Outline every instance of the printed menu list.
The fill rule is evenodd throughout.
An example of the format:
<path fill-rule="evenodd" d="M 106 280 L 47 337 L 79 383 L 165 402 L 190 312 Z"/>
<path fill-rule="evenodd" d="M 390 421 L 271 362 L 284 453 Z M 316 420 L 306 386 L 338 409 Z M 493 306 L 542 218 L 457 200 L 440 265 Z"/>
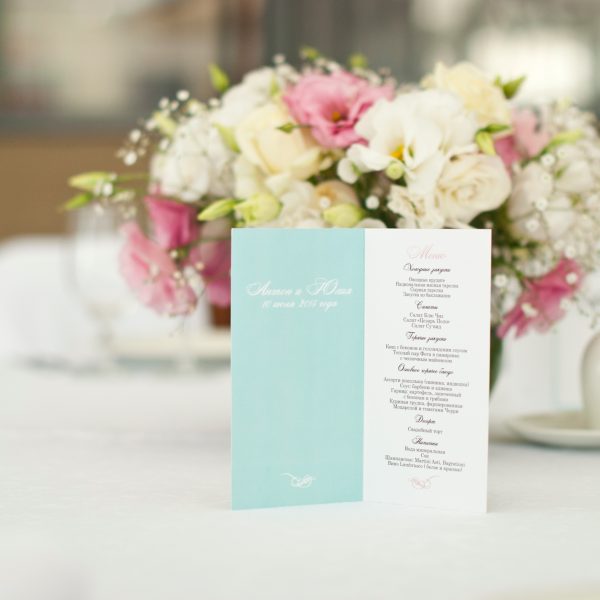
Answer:
<path fill-rule="evenodd" d="M 365 427 L 364 487 L 366 500 L 398 502 L 409 505 L 481 511 L 486 509 L 487 431 L 489 376 L 489 291 L 490 237 L 487 231 L 432 230 L 428 232 L 407 230 L 400 232 L 379 232 L 377 243 L 370 244 L 367 235 L 365 247 Z"/>

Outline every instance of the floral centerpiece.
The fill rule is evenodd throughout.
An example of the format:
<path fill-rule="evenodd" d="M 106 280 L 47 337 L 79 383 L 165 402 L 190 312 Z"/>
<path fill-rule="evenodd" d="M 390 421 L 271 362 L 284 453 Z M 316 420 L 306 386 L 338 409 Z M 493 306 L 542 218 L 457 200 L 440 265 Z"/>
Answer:
<path fill-rule="evenodd" d="M 202 103 L 183 90 L 173 99 L 162 98 L 155 113 L 133 130 L 119 154 L 127 168 L 149 157 L 149 169 L 141 173 L 84 173 L 69 180 L 80 192 L 65 205 L 73 209 L 91 202 L 120 206 L 126 219 L 121 264 L 122 273 L 141 301 L 161 313 L 176 315 L 191 313 L 204 292 L 212 304 L 230 304 L 230 232 L 233 227 L 491 228 L 493 232 L 492 359 L 496 365 L 502 341 L 512 330 L 519 337 L 531 329 L 544 331 L 564 315 L 568 301 L 575 300 L 587 308 L 581 285 L 586 275 L 598 266 L 597 241 L 600 237 L 600 143 L 596 118 L 564 101 L 523 107 L 513 100 L 524 78 L 504 82 L 487 76 L 471 64 L 439 65 L 418 84 L 397 83 L 386 70 L 369 70 L 363 57 L 356 54 L 346 68 L 307 48 L 299 70 L 277 55 L 272 66 L 249 72 L 239 84 L 231 86 L 225 73 L 213 65 L 210 73 L 220 97 Z"/>

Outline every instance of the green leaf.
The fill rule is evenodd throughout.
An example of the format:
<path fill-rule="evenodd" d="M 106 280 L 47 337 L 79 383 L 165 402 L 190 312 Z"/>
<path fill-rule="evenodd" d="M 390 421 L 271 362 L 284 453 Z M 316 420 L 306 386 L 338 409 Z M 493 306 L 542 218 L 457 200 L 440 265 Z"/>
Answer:
<path fill-rule="evenodd" d="M 217 123 L 215 123 L 215 127 L 216 127 L 224 143 L 234 152 L 239 153 L 240 149 L 237 143 L 234 132 L 233 128 Z"/>
<path fill-rule="evenodd" d="M 225 72 L 216 64 L 213 63 L 209 65 L 209 72 L 212 85 L 218 93 L 222 93 L 226 91 L 229 87 L 230 83 L 229 78 Z"/>
<path fill-rule="evenodd" d="M 304 60 L 313 61 L 321 57 L 321 53 L 315 48 L 310 46 L 302 46 L 300 51 L 300 55 Z"/>
<path fill-rule="evenodd" d="M 483 130 L 476 132 L 475 141 L 483 153 L 490 155 L 495 155 L 496 153 L 494 145 L 492 136 L 490 132 Z"/>
<path fill-rule="evenodd" d="M 274 76 L 273 75 L 271 82 L 269 90 L 269 95 L 270 97 L 274 97 L 278 95 L 281 91 L 281 89 L 276 77 Z"/>
<path fill-rule="evenodd" d="M 232 212 L 237 203 L 237 200 L 233 198 L 223 198 L 212 203 L 199 213 L 198 220 L 203 221 L 212 221 L 228 215 Z"/>
<path fill-rule="evenodd" d="M 527 76 L 522 76 L 502 84 L 501 88 L 506 98 L 509 99 L 513 98 L 518 92 L 521 86 L 525 80 Z"/>
<path fill-rule="evenodd" d="M 295 130 L 299 128 L 306 127 L 306 126 L 289 122 L 275 128 L 285 133 L 291 133 Z"/>
<path fill-rule="evenodd" d="M 580 130 L 569 130 L 556 134 L 551 140 L 547 146 L 543 149 L 542 153 L 548 152 L 558 146 L 569 143 L 573 143 L 579 140 L 583 136 L 583 132 Z"/>
<path fill-rule="evenodd" d="M 368 66 L 368 61 L 365 55 L 361 53 L 354 53 L 349 56 L 348 61 L 348 65 L 353 69 L 366 69 Z"/>
<path fill-rule="evenodd" d="M 93 200 L 94 196 L 91 192 L 86 192 L 77 195 L 73 197 L 61 206 L 61 210 L 66 211 L 74 210 L 82 207 L 87 204 Z"/>
<path fill-rule="evenodd" d="M 69 186 L 81 190 L 91 192 L 95 192 L 99 186 L 106 182 L 113 181 L 115 178 L 115 173 L 97 171 L 95 172 L 87 172 L 78 174 L 70 177 L 68 181 Z"/>
<path fill-rule="evenodd" d="M 510 126 L 506 124 L 502 124 L 492 123 L 483 128 L 478 131 L 480 131 L 489 132 L 487 133 L 493 134 L 508 130 L 510 129 Z"/>

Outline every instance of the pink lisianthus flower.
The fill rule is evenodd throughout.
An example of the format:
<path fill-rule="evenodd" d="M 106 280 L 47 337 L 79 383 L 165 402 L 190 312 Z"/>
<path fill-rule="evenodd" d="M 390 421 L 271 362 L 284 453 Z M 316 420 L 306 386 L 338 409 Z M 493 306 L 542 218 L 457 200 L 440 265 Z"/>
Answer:
<path fill-rule="evenodd" d="M 192 244 L 198 238 L 199 228 L 197 221 L 197 212 L 194 207 L 156 195 L 149 195 L 144 198 L 153 227 L 153 236 L 156 242 L 163 248 L 172 249 Z"/>
<path fill-rule="evenodd" d="M 526 281 L 525 288 L 513 309 L 506 314 L 496 333 L 499 338 L 504 338 L 513 327 L 517 337 L 523 336 L 531 327 L 542 333 L 565 315 L 564 301 L 570 298 L 580 289 L 583 277 L 583 272 L 579 264 L 573 260 L 563 258 L 554 269 L 542 277 Z"/>
<path fill-rule="evenodd" d="M 283 98 L 292 116 L 299 124 L 310 126 L 313 137 L 322 146 L 330 148 L 344 148 L 363 140 L 355 131 L 354 127 L 364 112 L 380 98 L 393 99 L 394 89 L 389 85 L 375 86 L 360 78 L 346 71 L 338 71 L 331 74 L 310 73 L 304 76 L 293 86 L 288 89 Z"/>
<path fill-rule="evenodd" d="M 121 227 L 126 239 L 120 255 L 120 266 L 122 274 L 130 287 L 142 303 L 160 313 L 175 315 L 190 314 L 195 308 L 198 300 L 196 294 L 192 288 L 182 276 L 175 276 L 179 271 L 177 266 L 166 250 L 153 241 L 146 237 L 137 223 L 130 222 Z"/>
<path fill-rule="evenodd" d="M 535 156 L 550 142 L 551 136 L 549 132 L 543 128 L 543 126 L 535 112 L 530 109 L 515 109 L 512 114 L 512 133 L 506 136 L 501 137 L 495 140 L 495 148 L 497 153 L 501 158 L 507 168 L 510 168 L 513 164 Z"/>
<path fill-rule="evenodd" d="M 231 284 L 230 280 L 231 258 L 231 244 L 230 235 L 231 227 L 228 219 L 221 219 L 209 222 L 202 226 L 200 243 L 191 251 L 189 259 L 197 268 L 203 280 L 207 297 L 211 304 L 224 307 L 229 306 L 231 301 Z"/>

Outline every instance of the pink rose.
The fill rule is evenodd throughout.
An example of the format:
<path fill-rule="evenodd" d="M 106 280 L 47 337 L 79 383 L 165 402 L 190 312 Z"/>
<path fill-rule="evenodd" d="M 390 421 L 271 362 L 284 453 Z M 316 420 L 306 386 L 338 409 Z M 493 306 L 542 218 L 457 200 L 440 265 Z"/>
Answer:
<path fill-rule="evenodd" d="M 177 266 L 165 249 L 146 237 L 137 223 L 129 222 L 122 227 L 126 240 L 120 256 L 120 265 L 121 271 L 130 287 L 141 302 L 158 312 L 173 315 L 189 314 L 195 309 L 197 302 L 197 297 L 193 290 L 182 276 L 176 278 L 175 274 L 180 272 Z"/>
<path fill-rule="evenodd" d="M 186 246 L 195 242 L 198 236 L 199 229 L 197 221 L 197 212 L 194 207 L 155 195 L 149 195 L 144 198 L 153 227 L 153 233 L 156 241 L 162 248 L 171 249 Z"/>
<path fill-rule="evenodd" d="M 513 327 L 515 329 L 516 337 L 520 337 L 532 327 L 538 331 L 543 332 L 565 315 L 565 311 L 563 305 L 563 301 L 570 298 L 579 290 L 583 277 L 583 272 L 579 264 L 572 260 L 563 258 L 554 269 L 542 277 L 526 281 L 524 290 L 518 300 L 516 305 L 510 312 L 506 314 L 503 321 L 497 330 L 498 337 L 504 338 Z"/>
<path fill-rule="evenodd" d="M 391 85 L 375 86 L 356 76 L 344 71 L 339 71 L 332 74 L 309 73 L 301 78 L 297 84 L 289 88 L 283 97 L 294 119 L 300 124 L 310 126 L 314 138 L 323 146 L 330 148 L 345 148 L 354 143 L 362 141 L 361 137 L 354 130 L 356 123 L 367 109 L 380 98 L 392 99 L 395 91 Z"/>
<path fill-rule="evenodd" d="M 548 131 L 545 130 L 537 114 L 530 109 L 515 109 L 512 114 L 512 126 L 513 130 L 511 134 L 497 139 L 495 142 L 496 151 L 503 161 L 506 167 L 509 168 L 515 163 L 536 156 L 550 141 L 551 137 Z"/>
<path fill-rule="evenodd" d="M 230 236 L 231 226 L 227 218 L 209 222 L 202 226 L 200 243 L 195 247 L 190 255 L 189 260 L 196 264 L 203 279 L 208 300 L 212 304 L 219 306 L 229 306 L 231 301 L 230 279 L 231 259 L 231 243 Z"/>

